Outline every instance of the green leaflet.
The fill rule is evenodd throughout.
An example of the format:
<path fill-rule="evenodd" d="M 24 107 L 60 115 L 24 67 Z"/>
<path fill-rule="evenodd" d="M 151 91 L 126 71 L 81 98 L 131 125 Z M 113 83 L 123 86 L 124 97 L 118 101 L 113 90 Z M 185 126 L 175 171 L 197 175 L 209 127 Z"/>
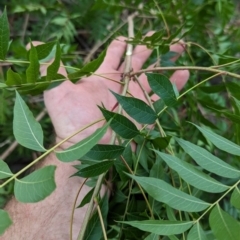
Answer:
<path fill-rule="evenodd" d="M 210 204 L 199 199 L 193 196 L 187 194 L 177 189 L 176 189 L 169 184 L 162 180 L 154 178 L 148 177 L 139 177 L 128 174 L 127 175 L 129 176 L 139 183 L 145 190 L 146 192 L 156 200 L 165 203 L 171 207 L 176 209 L 179 210 L 191 212 L 198 212 L 203 210 L 210 206 Z"/>
<path fill-rule="evenodd" d="M 240 223 L 235 219 L 227 213 L 221 209 L 219 205 L 216 205 L 211 212 L 209 218 L 209 222 L 212 230 L 217 240 L 235 240 L 239 239 L 240 233 Z"/>
<path fill-rule="evenodd" d="M 54 175 L 56 167 L 57 166 L 51 166 L 51 165 L 37 170 L 33 172 L 27 176 L 21 179 L 17 179 L 15 180 L 14 189 L 14 193 L 17 200 L 21 202 L 28 203 L 34 203 L 40 201 L 44 199 L 48 196 L 55 190 L 56 186 L 54 179 Z"/>
<path fill-rule="evenodd" d="M 56 152 L 56 155 L 58 159 L 64 162 L 70 162 L 79 159 L 92 149 L 100 140 L 103 137 L 107 130 L 111 121 L 110 121 L 102 127 L 98 129 L 91 135 L 79 142 L 70 147 L 63 151 L 60 151 Z"/>
<path fill-rule="evenodd" d="M 152 233 L 145 238 L 143 239 L 146 240 L 159 240 L 159 235 Z"/>
<path fill-rule="evenodd" d="M 60 66 L 61 54 L 61 50 L 59 42 L 57 42 L 56 49 L 55 57 L 53 62 L 51 64 L 47 69 L 47 73 L 46 80 L 49 81 L 50 81 L 56 78 L 58 71 L 58 70 Z"/>
<path fill-rule="evenodd" d="M 43 132 L 40 124 L 36 121 L 28 107 L 23 100 L 17 91 L 16 92 L 16 99 L 14 107 L 14 112 L 13 129 L 14 135 L 18 143 L 24 146 L 33 150 L 34 150 L 43 152 L 47 150 L 43 147 Z"/>
<path fill-rule="evenodd" d="M 157 118 L 157 117 L 156 113 L 152 110 L 152 108 L 148 106 L 145 102 L 139 99 L 135 98 L 122 96 L 110 90 L 120 104 L 127 113 L 130 116 L 138 122 L 144 124 L 153 124 Z"/>
<path fill-rule="evenodd" d="M 174 89 L 174 88 L 170 80 L 165 76 L 161 74 L 151 73 L 146 73 L 148 81 L 149 84 L 153 92 L 159 96 L 164 102 L 166 106 L 171 106 L 169 107 L 176 105 L 177 101 L 176 95 Z"/>
<path fill-rule="evenodd" d="M 45 58 L 48 57 L 48 56 L 51 52 L 53 48 L 56 43 L 56 41 L 52 41 L 52 42 L 45 43 L 37 46 L 35 47 L 37 52 L 38 58 L 40 60 Z"/>
<path fill-rule="evenodd" d="M 85 205 L 90 202 L 91 199 L 94 191 L 94 188 L 92 188 L 84 197 L 81 202 L 77 208 L 83 207 Z"/>
<path fill-rule="evenodd" d="M 206 150 L 200 147 L 182 139 L 176 138 L 175 138 L 179 145 L 183 148 L 185 152 L 191 156 L 201 167 L 211 172 L 223 177 L 230 178 L 239 178 L 240 176 L 240 171 L 239 171 L 215 156 L 210 153 Z"/>
<path fill-rule="evenodd" d="M 181 160 L 178 158 L 174 156 L 157 151 L 155 151 L 167 164 L 168 166 L 177 172 L 182 179 L 191 185 L 197 188 L 207 192 L 214 193 L 226 191 L 229 187 L 217 181 L 211 177 L 197 169 L 190 164 L 186 162 Z"/>
<path fill-rule="evenodd" d="M 0 18 L 0 59 L 4 60 L 6 57 L 7 52 L 8 50 L 8 46 L 10 34 L 9 26 L 8 21 L 6 8 L 5 8 Z"/>
<path fill-rule="evenodd" d="M 114 161 L 110 160 L 112 161 L 103 161 L 96 164 L 91 165 L 87 167 L 82 168 L 81 170 L 74 174 L 74 176 L 78 176 L 82 177 L 87 178 L 98 176 L 103 173 L 108 171 L 110 167 L 114 164 Z"/>
<path fill-rule="evenodd" d="M 29 59 L 30 63 L 29 66 L 26 71 L 26 79 L 27 83 L 36 83 L 39 78 L 39 74 L 40 64 L 39 64 L 37 52 L 35 47 L 34 47 L 31 42 L 31 48 L 29 54 Z"/>
<path fill-rule="evenodd" d="M 110 124 L 110 126 L 112 129 L 114 131 L 120 136 L 126 139 L 130 139 L 133 138 L 139 134 L 141 134 L 140 133 L 137 128 L 129 119 L 124 116 L 117 113 L 111 112 L 103 108 L 99 107 L 99 108 L 101 111 L 106 120 L 109 121 L 112 117 L 112 120 Z"/>
<path fill-rule="evenodd" d="M 236 144 L 221 136 L 205 128 L 200 127 L 194 124 L 193 125 L 197 127 L 202 134 L 218 148 L 231 154 L 235 155 L 240 156 L 240 147 Z"/>
<path fill-rule="evenodd" d="M 143 231 L 145 231 L 161 235 L 165 235 L 165 236 L 183 233 L 184 232 L 190 228 L 192 226 L 193 222 L 189 221 L 183 222 L 177 221 L 173 221 L 153 220 L 145 220 L 143 221 L 126 221 L 128 222 L 123 221 L 122 223 L 135 227 Z"/>
<path fill-rule="evenodd" d="M 240 209 L 240 189 L 237 187 L 235 187 L 234 191 L 232 193 L 230 201 L 233 206 L 238 209 Z"/>
<path fill-rule="evenodd" d="M 98 144 L 94 146 L 86 155 L 88 157 L 95 160 L 113 159 L 114 159 L 120 155 L 121 155 L 125 148 L 123 146 L 115 145 Z"/>
<path fill-rule="evenodd" d="M 85 65 L 83 68 L 76 72 L 72 73 L 68 75 L 68 78 L 72 80 L 72 82 L 76 82 L 82 77 L 86 75 L 87 76 L 91 75 L 91 73 L 95 72 L 99 67 L 102 63 L 105 57 L 106 53 L 107 50 L 105 49 L 98 57 L 98 58 Z"/>
<path fill-rule="evenodd" d="M 0 179 L 3 179 L 11 177 L 13 174 L 6 163 L 2 160 L 0 158 Z"/>
<path fill-rule="evenodd" d="M 22 79 L 20 75 L 21 74 L 19 74 L 15 72 L 10 68 L 9 68 L 7 72 L 7 81 L 5 82 L 8 86 L 17 85 L 21 85 Z"/>
<path fill-rule="evenodd" d="M 8 213 L 9 212 L 3 211 L 5 210 L 0 209 L 0 235 L 2 235 L 5 231 L 12 223 L 12 221 Z"/>
<path fill-rule="evenodd" d="M 208 238 L 207 238 L 205 233 L 198 222 L 191 228 L 191 229 L 188 234 L 187 236 L 187 240 L 208 240 Z"/>

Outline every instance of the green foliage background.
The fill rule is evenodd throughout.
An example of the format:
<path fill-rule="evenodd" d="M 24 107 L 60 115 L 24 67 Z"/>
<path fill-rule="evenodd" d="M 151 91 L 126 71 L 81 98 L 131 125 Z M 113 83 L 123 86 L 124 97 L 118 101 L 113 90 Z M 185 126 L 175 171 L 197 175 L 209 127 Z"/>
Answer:
<path fill-rule="evenodd" d="M 24 46 L 31 40 L 36 40 L 48 42 L 59 38 L 62 48 L 62 59 L 65 65 L 81 68 L 86 62 L 95 58 L 108 44 L 111 40 L 120 35 L 127 36 L 126 16 L 139 9 L 139 16 L 134 19 L 135 37 L 131 43 L 136 44 L 140 42 L 142 36 L 151 30 L 157 30 L 161 39 L 152 44 L 155 50 L 148 64 L 156 61 L 159 54 L 161 59 L 161 66 L 174 66 L 170 60 L 171 54 L 168 53 L 168 41 L 165 36 L 172 36 L 180 29 L 177 37 L 184 35 L 184 40 L 187 44 L 186 52 L 174 65 L 200 66 L 206 67 L 227 64 L 220 69 L 239 74 L 240 33 L 239 26 L 239 1 L 227 0 L 207 0 L 157 1 L 127 0 L 123 1 L 111 0 L 72 0 L 26 1 L 2 0 L 0 4 L 0 10 L 7 6 L 11 37 L 12 41 L 7 59 L 16 59 L 27 60 L 27 52 Z M 239 117 L 240 105 L 239 79 L 235 79 L 229 76 L 220 75 L 183 96 L 176 107 L 167 109 L 165 113 L 161 115 L 160 122 L 168 137 L 167 144 L 172 136 L 177 136 L 206 149 L 239 170 L 239 156 L 234 156 L 218 149 L 194 126 L 187 122 L 193 122 L 198 126 L 202 124 L 211 128 L 214 132 L 239 145 L 240 141 Z M 140 156 L 140 166 L 137 171 L 138 176 L 146 176 L 155 177 L 160 173 L 160 178 L 169 181 L 169 173 L 166 166 L 157 154 L 157 162 L 155 156 L 149 149 L 162 144 L 156 132 L 151 131 L 147 145 L 142 135 L 135 138 L 138 145 L 136 156 Z M 0 89 L 0 133 L 1 154 L 15 141 L 12 132 L 13 108 L 15 97 L 15 92 Z M 128 182 L 129 178 L 117 171 L 123 166 L 116 166 L 115 185 L 118 187 L 109 204 L 108 224 L 113 226 L 115 220 L 122 221 L 121 214 L 124 210 L 128 195 Z M 145 220 L 148 215 L 145 202 L 136 185 L 133 189 L 134 194 L 129 197 L 129 206 L 127 220 Z M 12 171 L 16 172 L 39 155 L 26 148 L 19 146 L 5 159 Z M 122 239 L 156 239 L 138 229 L 126 225 L 122 230 Z M 35 116 L 44 109 L 42 94 L 23 96 Z M 45 146 L 50 146 L 54 138 L 54 133 L 49 119 L 46 115 L 40 122 L 44 133 Z M 212 75 L 213 73 L 193 70 L 185 89 L 189 89 Z M 221 208 L 235 219 L 240 220 L 239 209 L 233 207 L 230 201 L 231 196 L 227 195 L 220 203 Z M 150 201 L 160 218 L 164 219 L 166 211 L 169 218 L 174 215 L 172 208 L 165 209 L 163 205 L 150 197 Z M 219 193 L 211 194 L 193 188 L 193 195 L 209 202 L 215 202 L 219 197 Z M 191 157 L 171 139 L 176 153 L 190 163 Z M 13 190 L 12 185 L 8 185 L 5 189 L 1 189 L 0 204 L 3 206 L 7 197 Z M 6 75 L 10 63 L 1 63 L 0 82 L 6 82 Z M 207 219 L 201 222 L 208 239 L 214 239 Z M 177 173 L 173 171 L 171 176 L 176 185 L 186 189 L 188 186 L 181 183 Z M 235 180 L 213 175 L 220 182 L 227 185 L 232 185 Z M 13 69 L 19 73 L 24 73 L 26 65 L 20 63 L 14 64 Z M 114 239 L 119 229 L 110 228 L 108 233 L 109 239 Z M 184 239 L 184 236 L 177 235 L 161 238 L 164 239 Z M 213 212 L 212 220 L 222 210 L 216 206 Z M 97 51 L 88 59 L 88 55 L 95 46 L 99 46 Z M 155 109 L 161 110 L 162 104 L 155 103 Z M 126 158 L 129 162 L 134 161 L 125 151 Z M 164 72 L 169 77 L 172 71 Z M 191 217 L 196 218 L 195 213 Z M 219 240 L 219 234 L 215 234 Z M 185 219 L 190 217 L 186 214 Z"/>

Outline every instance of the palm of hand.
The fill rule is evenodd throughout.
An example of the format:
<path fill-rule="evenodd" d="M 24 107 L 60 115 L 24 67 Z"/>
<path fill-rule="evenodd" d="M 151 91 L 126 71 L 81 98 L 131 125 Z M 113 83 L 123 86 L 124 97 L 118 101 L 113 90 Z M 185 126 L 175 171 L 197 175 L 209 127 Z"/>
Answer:
<path fill-rule="evenodd" d="M 44 93 L 45 103 L 54 126 L 57 136 L 57 141 L 64 139 L 86 125 L 103 117 L 101 112 L 96 105 L 103 105 L 110 111 L 116 103 L 116 101 L 109 89 L 120 94 L 122 88 L 121 84 L 93 75 L 89 77 L 81 79 L 77 84 L 74 84 L 69 81 L 66 81 L 59 86 Z M 120 81 L 123 72 L 124 66 L 121 62 L 121 58 L 125 51 L 126 47 L 126 44 L 121 37 L 119 40 L 114 40 L 109 47 L 104 61 L 97 71 L 96 74 L 109 73 L 105 76 L 116 81 Z M 135 72 L 139 70 L 152 52 L 144 46 L 137 46 L 133 52 L 132 61 L 132 66 Z M 104 123 L 101 122 L 92 126 L 86 130 L 70 139 L 69 143 L 63 146 L 66 147 L 75 143 L 84 138 L 92 133 Z M 187 80 L 189 75 L 188 71 L 177 71 L 172 76 L 171 81 L 174 81 L 179 89 L 184 85 Z M 131 81 L 129 87 L 129 89 L 132 95 L 143 100 L 145 100 L 144 96 L 139 86 L 135 83 Z M 139 78 L 139 79 L 146 90 L 151 91 L 147 83 L 146 77 L 143 73 Z M 171 50 L 180 53 L 184 50 L 181 45 L 173 45 Z M 66 76 L 66 71 L 62 66 L 58 72 Z M 108 133 L 103 140 L 106 144 L 111 137 Z"/>

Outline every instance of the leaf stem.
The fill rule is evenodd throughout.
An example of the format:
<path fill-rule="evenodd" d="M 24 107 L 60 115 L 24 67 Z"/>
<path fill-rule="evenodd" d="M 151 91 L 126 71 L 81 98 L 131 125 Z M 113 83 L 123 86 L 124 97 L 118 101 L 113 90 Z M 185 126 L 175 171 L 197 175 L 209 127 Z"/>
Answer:
<path fill-rule="evenodd" d="M 87 177 L 82 183 L 80 186 L 80 187 L 74 200 L 74 202 L 72 208 L 71 216 L 70 221 L 70 240 L 74 239 L 73 238 L 73 224 L 74 212 L 76 207 L 76 203 L 79 195 L 84 185 L 88 179 Z"/>
<path fill-rule="evenodd" d="M 0 185 L 0 188 L 4 187 L 7 183 L 11 182 L 12 180 L 16 178 L 31 167 L 38 162 L 43 158 L 53 151 L 58 147 L 67 141 L 74 136 L 91 126 L 95 124 L 104 120 L 106 119 L 102 118 L 101 118 L 81 128 L 71 135 L 67 137 L 51 148 L 44 153 L 39 157 L 33 161 L 25 167 L 15 174 L 10 178 L 4 182 L 4 183 Z"/>
<path fill-rule="evenodd" d="M 99 206 L 97 198 L 95 196 L 94 201 L 96 205 L 100 221 L 102 229 L 102 231 L 104 236 L 104 240 L 107 240 L 106 230 L 105 229 L 104 222 L 102 216 L 101 210 Z"/>

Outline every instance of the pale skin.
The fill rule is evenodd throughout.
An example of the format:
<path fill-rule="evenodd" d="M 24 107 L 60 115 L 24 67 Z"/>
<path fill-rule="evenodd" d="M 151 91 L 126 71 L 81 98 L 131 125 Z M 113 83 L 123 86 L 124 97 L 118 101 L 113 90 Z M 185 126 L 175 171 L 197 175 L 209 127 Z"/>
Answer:
<path fill-rule="evenodd" d="M 7 204 L 6 209 L 9 213 L 14 223 L 5 233 L 0 239 L 5 240 L 30 240 L 34 239 L 41 240 L 69 239 L 70 219 L 72 206 L 78 190 L 84 179 L 77 177 L 73 177 L 69 178 L 75 171 L 71 164 L 62 163 L 56 158 L 54 154 L 50 154 L 40 165 L 42 166 L 51 165 L 57 165 L 55 179 L 57 188 L 51 195 L 39 203 L 29 204 L 22 204 L 13 199 Z M 57 142 L 67 137 L 88 124 L 103 117 L 97 106 L 103 104 L 110 111 L 116 103 L 114 96 L 110 93 L 109 89 L 120 94 L 122 90 L 122 85 L 98 76 L 93 75 L 87 78 L 83 78 L 78 83 L 74 84 L 69 81 L 64 82 L 56 88 L 44 92 L 44 98 L 45 104 L 55 129 Z M 106 56 L 103 63 L 96 72 L 97 74 L 110 73 L 104 76 L 106 76 L 117 81 L 121 80 L 125 64 L 120 62 L 126 50 L 127 45 L 124 37 L 119 37 L 109 45 Z M 152 52 L 144 46 L 138 46 L 133 50 L 132 61 L 132 67 L 135 72 L 140 70 Z M 77 239 L 78 233 L 81 227 L 87 207 L 76 209 L 74 214 L 73 231 L 73 239 Z M 189 72 L 185 70 L 178 70 L 172 76 L 170 81 L 174 82 L 180 91 L 189 78 Z M 88 136 L 103 124 L 102 122 L 91 127 L 72 138 L 60 147 L 65 148 Z M 139 98 L 146 101 L 144 95 L 136 82 L 130 81 L 129 90 L 134 97 Z M 171 51 L 178 53 L 174 60 L 185 50 L 181 44 L 176 44 L 171 46 Z M 139 79 L 146 91 L 151 92 L 145 75 L 141 74 Z M 84 186 L 79 196 L 78 203 L 82 199 L 89 190 L 88 186 Z M 101 143 L 109 143 L 111 135 L 110 130 L 101 141 Z M 65 68 L 60 66 L 59 73 L 67 75 Z M 41 73 L 43 76 L 46 72 L 46 66 L 41 66 Z M 34 46 L 40 43 L 34 41 Z M 157 100 L 156 95 L 152 99 Z"/>

